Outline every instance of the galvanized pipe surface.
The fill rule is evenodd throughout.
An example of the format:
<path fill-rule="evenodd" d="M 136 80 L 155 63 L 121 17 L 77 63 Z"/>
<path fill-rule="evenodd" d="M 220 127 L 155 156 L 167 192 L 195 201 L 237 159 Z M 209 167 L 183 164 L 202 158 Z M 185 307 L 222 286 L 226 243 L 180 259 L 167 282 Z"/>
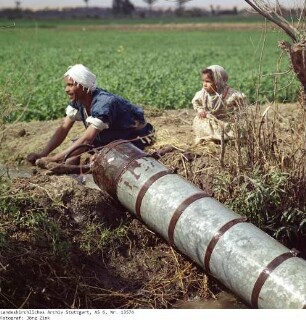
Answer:
<path fill-rule="evenodd" d="M 254 308 L 306 308 L 306 261 L 296 256 L 296 252 L 287 248 L 249 222 L 243 217 L 230 210 L 179 175 L 173 173 L 161 163 L 150 157 L 130 143 L 125 141 L 117 141 L 104 148 L 98 155 L 93 165 L 93 175 L 95 183 L 102 189 L 106 189 L 110 195 L 116 198 L 131 212 L 180 251 L 190 258 Z"/>

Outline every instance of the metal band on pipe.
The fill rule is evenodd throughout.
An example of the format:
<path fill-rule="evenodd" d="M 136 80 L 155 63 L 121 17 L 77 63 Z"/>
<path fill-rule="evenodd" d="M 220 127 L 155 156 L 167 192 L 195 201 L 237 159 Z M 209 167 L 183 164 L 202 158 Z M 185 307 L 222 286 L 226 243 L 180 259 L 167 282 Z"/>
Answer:
<path fill-rule="evenodd" d="M 141 188 L 137 196 L 135 207 L 135 212 L 138 217 L 141 218 L 141 214 L 140 209 L 142 202 L 143 199 L 147 191 L 155 181 L 164 176 L 171 173 L 169 170 L 165 170 L 167 171 L 162 171 L 158 172 L 149 178 Z"/>
<path fill-rule="evenodd" d="M 125 140 L 116 140 L 112 142 L 110 142 L 110 143 L 106 145 L 101 148 L 100 154 L 104 156 L 102 157 L 105 158 L 105 157 L 108 153 L 109 152 L 115 147 L 118 145 L 125 143 L 127 143 L 127 141 Z"/>
<path fill-rule="evenodd" d="M 214 249 L 219 240 L 223 235 L 226 232 L 232 227 L 237 224 L 240 223 L 248 221 L 246 217 L 241 217 L 243 218 L 238 218 L 230 221 L 221 227 L 213 237 L 209 243 L 206 250 L 204 260 L 204 265 L 205 269 L 209 274 L 210 272 L 210 266 L 209 268 L 210 260 L 211 256 Z"/>
<path fill-rule="evenodd" d="M 281 264 L 288 259 L 296 256 L 295 252 L 290 251 L 282 254 L 274 259 L 263 269 L 254 285 L 251 297 L 251 304 L 254 308 L 258 308 L 258 301 L 260 292 L 264 284 L 271 273 Z"/>
<path fill-rule="evenodd" d="M 134 146 L 127 140 L 117 140 L 110 143 L 104 147 L 98 155 L 96 174 L 93 175 L 96 177 L 96 183 L 103 185 L 106 190 L 115 198 L 117 198 L 117 189 L 119 181 L 124 173 L 128 170 L 135 161 L 139 159 L 147 156 L 147 154 L 141 150 Z M 98 170 L 100 169 L 107 168 L 107 170 Z M 122 154 L 123 156 L 119 156 Z"/>
<path fill-rule="evenodd" d="M 114 187 L 114 191 L 116 191 L 119 181 L 122 176 L 135 161 L 147 156 L 148 155 L 144 153 L 142 154 L 136 154 L 129 162 L 125 164 L 117 170 L 119 171 L 119 172 L 114 179 L 113 185 Z M 116 192 L 114 192 L 115 193 L 116 195 Z"/>
<path fill-rule="evenodd" d="M 103 147 L 102 151 L 104 154 L 105 155 L 111 150 L 117 146 L 121 144 L 127 143 L 130 141 L 126 140 L 124 140 L 118 139 L 120 140 L 116 140 L 111 142 Z"/>
<path fill-rule="evenodd" d="M 204 193 L 205 192 L 199 192 L 201 193 L 197 193 L 184 200 L 179 206 L 174 213 L 170 221 L 168 229 L 168 237 L 170 245 L 175 246 L 174 239 L 174 233 L 175 227 L 181 215 L 187 207 L 197 200 L 203 198 L 210 197 L 209 195 Z"/>

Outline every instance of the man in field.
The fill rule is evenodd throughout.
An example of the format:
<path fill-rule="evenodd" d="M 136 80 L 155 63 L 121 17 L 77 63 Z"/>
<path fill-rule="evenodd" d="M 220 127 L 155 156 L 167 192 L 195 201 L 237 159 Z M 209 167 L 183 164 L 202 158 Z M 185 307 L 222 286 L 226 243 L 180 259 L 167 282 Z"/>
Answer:
<path fill-rule="evenodd" d="M 97 148 L 119 139 L 128 140 L 141 149 L 151 144 L 154 132 L 152 125 L 146 122 L 144 115 L 144 111 L 139 107 L 124 99 L 101 88 L 97 88 L 96 75 L 91 72 L 88 68 L 80 64 L 76 64 L 68 69 L 64 76 L 66 86 L 65 91 L 71 101 L 66 108 L 66 116 L 61 124 L 57 129 L 44 148 L 39 153 L 32 153 L 27 156 L 27 160 L 31 163 L 44 167 L 51 162 L 62 162 L 66 159 L 66 164 L 78 165 L 80 162 L 80 156 L 82 152 L 87 151 L 85 145 L 91 145 Z M 53 150 L 60 146 L 67 136 L 75 121 L 82 121 L 85 127 L 85 131 L 83 135 L 76 140 L 69 148 L 52 156 L 48 156 Z"/>

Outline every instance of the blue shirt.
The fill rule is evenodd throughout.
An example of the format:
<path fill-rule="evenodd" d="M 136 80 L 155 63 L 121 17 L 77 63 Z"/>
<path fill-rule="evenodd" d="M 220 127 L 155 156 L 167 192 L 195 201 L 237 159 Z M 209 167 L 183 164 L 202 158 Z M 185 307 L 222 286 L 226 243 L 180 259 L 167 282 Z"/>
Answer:
<path fill-rule="evenodd" d="M 127 100 L 121 97 L 111 93 L 101 88 L 97 88 L 93 93 L 93 97 L 91 105 L 90 114 L 87 120 L 84 110 L 84 106 L 80 103 L 76 101 L 72 102 L 71 106 L 78 111 L 85 126 L 87 127 L 87 123 L 94 122 L 96 118 L 96 120 L 100 120 L 103 124 L 107 124 L 108 128 L 112 130 L 123 130 L 132 128 L 136 128 L 140 125 L 144 125 L 146 122 L 144 116 L 144 112 L 142 108 L 133 104 Z M 89 118 L 93 118 L 92 120 Z"/>

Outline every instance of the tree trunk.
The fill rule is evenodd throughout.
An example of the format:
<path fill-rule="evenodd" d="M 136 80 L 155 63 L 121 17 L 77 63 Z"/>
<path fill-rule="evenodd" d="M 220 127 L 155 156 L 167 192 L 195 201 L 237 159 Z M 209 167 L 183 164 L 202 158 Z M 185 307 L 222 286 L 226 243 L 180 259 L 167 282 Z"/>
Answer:
<path fill-rule="evenodd" d="M 306 110 L 306 45 L 304 42 L 300 42 L 291 44 L 285 41 L 283 41 L 279 43 L 279 45 L 283 50 L 287 51 L 290 57 L 293 69 L 296 75 L 302 86 L 302 104 L 305 110 Z"/>

